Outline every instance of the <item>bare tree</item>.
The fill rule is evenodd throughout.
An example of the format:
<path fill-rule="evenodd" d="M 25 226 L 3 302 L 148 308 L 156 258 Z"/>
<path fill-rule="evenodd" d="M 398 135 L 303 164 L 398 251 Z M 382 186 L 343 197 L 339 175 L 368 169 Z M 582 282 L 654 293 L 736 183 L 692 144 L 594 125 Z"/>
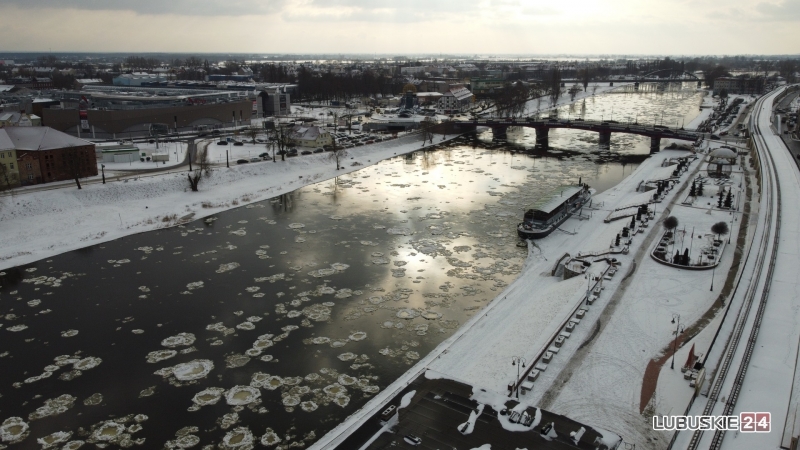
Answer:
<path fill-rule="evenodd" d="M 0 190 L 10 189 L 14 185 L 16 184 L 16 179 L 7 167 L 5 163 L 0 163 Z"/>
<path fill-rule="evenodd" d="M 212 172 L 211 164 L 208 156 L 207 145 L 199 155 L 198 154 L 200 160 L 196 169 L 191 173 L 187 175 L 192 191 L 197 193 L 198 187 L 203 175 L 210 176 Z"/>
<path fill-rule="evenodd" d="M 329 157 L 332 161 L 335 161 L 336 166 L 337 170 L 344 167 L 340 167 L 340 161 L 347 157 L 348 155 L 346 148 L 337 146 L 335 136 L 332 143 L 332 151 Z"/>
<path fill-rule="evenodd" d="M 550 97 L 552 106 L 555 106 L 558 99 L 561 95 L 561 74 L 560 70 L 557 66 L 550 74 L 550 87 Z"/>
<path fill-rule="evenodd" d="M 255 144 L 256 143 L 255 138 L 260 134 L 262 130 L 257 126 L 251 126 L 244 130 L 245 135 L 246 135 L 251 138 L 253 144 Z"/>
<path fill-rule="evenodd" d="M 421 127 L 423 139 L 423 145 L 425 141 L 430 141 L 431 145 L 433 142 L 433 128 L 435 124 L 431 117 L 426 117 L 421 123 Z"/>
<path fill-rule="evenodd" d="M 587 90 L 589 82 L 591 77 L 590 70 L 587 66 L 582 72 L 581 75 L 582 83 L 585 91 Z"/>
<path fill-rule="evenodd" d="M 80 190 L 82 187 L 80 181 L 81 176 L 82 178 L 81 165 L 81 152 L 80 152 L 74 148 L 69 148 L 71 149 L 65 151 L 64 154 L 67 169 L 72 175 L 76 183 L 77 188 Z"/>
<path fill-rule="evenodd" d="M 572 100 L 573 102 L 575 98 L 578 92 L 579 93 L 581 91 L 580 87 L 576 84 L 570 88 L 568 92 L 570 95 L 571 102 Z"/>
<path fill-rule="evenodd" d="M 286 125 L 279 125 L 277 123 L 272 133 L 272 137 L 274 144 L 277 148 L 278 152 L 281 156 L 282 161 L 285 161 L 285 156 L 289 143 L 290 139 L 289 139 L 291 131 Z"/>

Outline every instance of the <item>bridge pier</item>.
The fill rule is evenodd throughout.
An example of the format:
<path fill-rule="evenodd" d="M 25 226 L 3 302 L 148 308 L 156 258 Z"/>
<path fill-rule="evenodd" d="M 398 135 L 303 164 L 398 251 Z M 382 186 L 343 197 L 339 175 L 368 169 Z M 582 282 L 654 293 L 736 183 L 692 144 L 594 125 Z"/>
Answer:
<path fill-rule="evenodd" d="M 650 148 L 650 152 L 651 154 L 656 153 L 660 151 L 660 142 L 661 138 L 657 136 L 652 136 L 651 139 Z"/>
<path fill-rule="evenodd" d="M 544 148 L 545 149 L 549 148 L 549 142 L 548 138 L 549 132 L 549 128 L 543 127 L 535 128 L 536 138 L 536 147 Z"/>
<path fill-rule="evenodd" d="M 507 127 L 492 127 L 493 137 L 493 139 L 507 139 Z"/>
<path fill-rule="evenodd" d="M 611 132 L 609 131 L 600 131 L 599 134 L 599 146 L 606 148 L 610 147 L 610 142 Z"/>
<path fill-rule="evenodd" d="M 614 86 L 614 82 L 612 80 L 609 84 L 609 86 Z"/>

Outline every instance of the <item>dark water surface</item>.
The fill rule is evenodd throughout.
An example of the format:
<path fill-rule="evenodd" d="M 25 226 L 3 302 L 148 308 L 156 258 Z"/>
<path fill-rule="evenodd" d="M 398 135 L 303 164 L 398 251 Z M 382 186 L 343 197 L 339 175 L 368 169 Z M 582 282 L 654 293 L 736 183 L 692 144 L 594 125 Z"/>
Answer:
<path fill-rule="evenodd" d="M 602 192 L 631 172 L 646 154 L 635 148 L 611 153 L 561 131 L 551 134 L 552 151 L 533 151 L 525 138 L 492 143 L 490 133 L 449 143 L 445 148 L 394 158 L 334 180 L 314 184 L 277 198 L 242 207 L 182 226 L 132 236 L 54 257 L 0 274 L 0 419 L 3 444 L 29 434 L 11 448 L 41 448 L 36 439 L 51 435 L 49 440 L 89 448 L 99 445 L 150 448 L 218 445 L 222 448 L 250 448 L 265 437 L 265 444 L 307 446 L 351 414 L 454 331 L 518 275 L 527 250 L 516 247 L 515 227 L 525 208 L 558 185 L 583 180 Z M 685 108 L 696 107 L 696 99 L 689 95 L 671 100 Z"/>

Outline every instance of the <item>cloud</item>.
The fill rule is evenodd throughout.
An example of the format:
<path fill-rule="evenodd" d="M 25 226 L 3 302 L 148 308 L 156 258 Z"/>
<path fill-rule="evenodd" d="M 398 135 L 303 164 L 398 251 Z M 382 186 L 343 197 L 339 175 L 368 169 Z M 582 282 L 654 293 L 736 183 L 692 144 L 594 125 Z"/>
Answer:
<path fill-rule="evenodd" d="M 779 3 L 760 3 L 756 6 L 756 10 L 761 13 L 764 19 L 783 21 L 793 21 L 800 20 L 800 0 L 785 0 Z"/>
<path fill-rule="evenodd" d="M 280 11 L 289 0 L 205 0 L 201 1 L 189 0 L 134 0 L 130 1 L 112 0 L 38 0 L 34 1 L 22 0 L 3 0 L 3 7 L 16 7 L 22 9 L 70 9 L 90 11 L 129 11 L 143 15 L 160 15 L 171 14 L 189 16 L 232 16 L 270 14 Z"/>

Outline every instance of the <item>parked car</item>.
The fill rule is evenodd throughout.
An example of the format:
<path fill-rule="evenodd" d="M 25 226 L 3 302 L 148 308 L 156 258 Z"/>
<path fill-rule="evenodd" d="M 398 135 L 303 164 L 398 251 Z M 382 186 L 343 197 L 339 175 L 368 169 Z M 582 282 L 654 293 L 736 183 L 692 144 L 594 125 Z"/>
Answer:
<path fill-rule="evenodd" d="M 265 152 L 258 155 L 261 158 L 266 158 L 270 157 L 269 153 Z"/>
<path fill-rule="evenodd" d="M 218 135 L 219 133 L 220 135 L 220 130 L 214 129 L 216 130 L 212 130 L 212 134 Z"/>
<path fill-rule="evenodd" d="M 243 146 L 244 144 L 244 143 L 240 141 L 236 141 L 232 144 L 235 146 Z"/>
<path fill-rule="evenodd" d="M 311 155 L 312 153 L 313 152 L 309 150 L 305 150 L 301 152 L 301 155 Z"/>
<path fill-rule="evenodd" d="M 226 145 L 228 144 L 227 141 L 222 140 L 217 142 L 217 145 Z"/>
<path fill-rule="evenodd" d="M 260 162 L 262 159 L 258 157 L 252 157 L 248 160 L 251 162 Z"/>
<path fill-rule="evenodd" d="M 404 441 L 409 444 L 413 446 L 419 446 L 422 442 L 421 438 L 418 437 L 412 434 L 407 434 L 409 435 L 404 436 Z"/>
<path fill-rule="evenodd" d="M 325 151 L 322 148 L 318 148 L 314 150 L 313 153 L 322 153 Z"/>
<path fill-rule="evenodd" d="M 291 149 L 287 152 L 287 156 L 289 157 L 293 157 L 298 155 L 298 151 L 295 149 Z"/>
<path fill-rule="evenodd" d="M 249 161 L 245 159 L 239 159 L 238 161 L 237 159 L 237 164 L 242 164 L 249 163 Z"/>

